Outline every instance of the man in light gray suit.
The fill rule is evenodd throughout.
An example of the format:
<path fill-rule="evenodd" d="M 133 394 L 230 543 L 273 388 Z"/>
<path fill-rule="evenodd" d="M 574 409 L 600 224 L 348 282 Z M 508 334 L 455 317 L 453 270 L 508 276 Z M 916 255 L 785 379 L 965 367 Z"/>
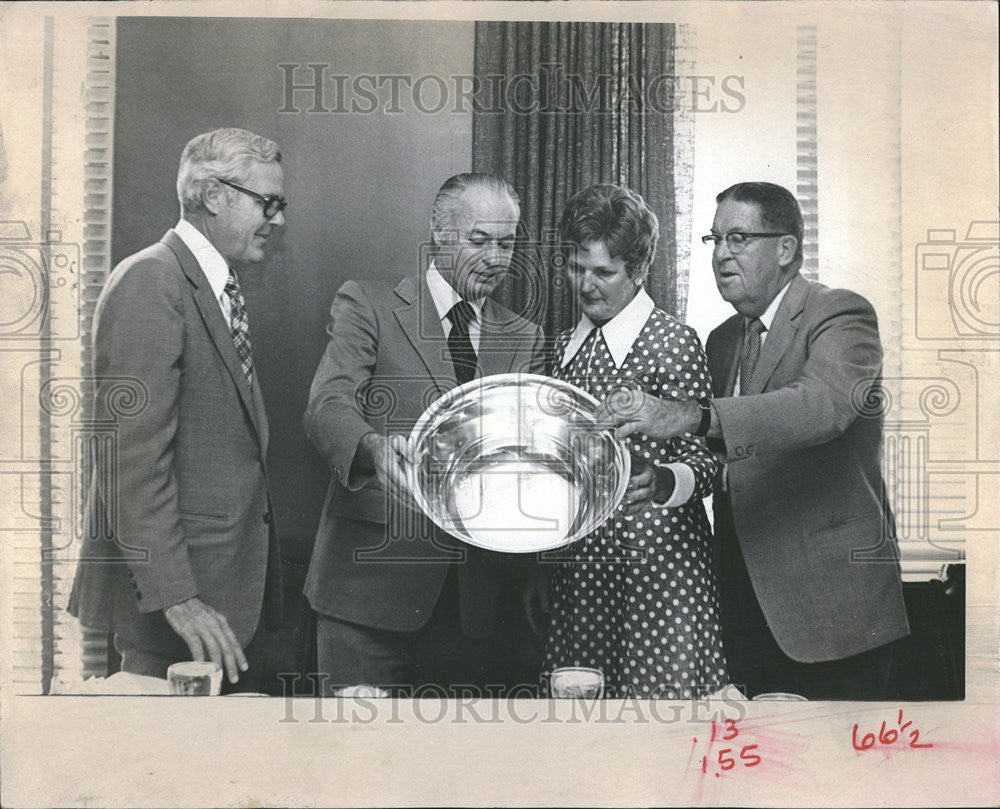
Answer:
<path fill-rule="evenodd" d="M 714 498 L 716 549 L 720 572 L 724 648 L 732 680 L 751 696 L 766 692 L 793 692 L 811 699 L 886 699 L 893 641 L 910 633 L 902 596 L 895 527 L 881 471 L 882 414 L 877 406 L 882 353 L 875 312 L 867 300 L 848 290 L 830 288 L 801 277 L 803 217 L 791 192 L 768 182 L 739 183 L 720 193 L 712 231 L 702 239 L 713 246 L 712 264 L 720 294 L 738 312 L 710 333 L 706 348 L 715 399 L 683 404 L 639 396 L 610 396 L 604 411 L 623 435 L 638 431 L 659 438 L 689 433 L 702 436 L 728 462 Z"/>
<path fill-rule="evenodd" d="M 98 420 L 117 420 L 117 475 L 96 474 L 87 505 L 92 529 L 84 545 L 69 608 L 87 626 L 114 633 L 124 671 L 164 678 L 168 664 L 185 659 L 209 659 L 223 665 L 231 689 L 260 690 L 264 628 L 279 625 L 280 573 L 265 464 L 269 427 L 252 359 L 249 324 L 236 268 L 262 261 L 267 238 L 284 223 L 283 173 L 276 143 L 242 129 L 226 128 L 199 135 L 186 144 L 176 181 L 182 219 L 157 243 L 122 261 L 109 277 L 97 303 L 94 321 L 95 414 Z M 112 388 L 128 379 L 146 399 L 133 415 L 114 415 Z"/>
<path fill-rule="evenodd" d="M 543 337 L 540 328 L 489 298 L 509 269 L 520 211 L 516 194 L 507 182 L 487 174 L 460 174 L 446 181 L 436 196 L 432 212 L 432 248 L 420 273 L 391 284 L 370 279 L 345 282 L 332 302 L 328 346 L 315 373 L 304 422 L 308 436 L 331 468 L 332 476 L 304 591 L 317 614 L 318 665 L 327 689 L 364 684 L 404 690 L 425 685 L 485 687 L 500 677 L 494 659 L 501 601 L 509 586 L 529 586 L 538 571 L 508 556 L 467 546 L 439 530 L 415 507 L 406 482 L 406 437 L 431 400 L 478 376 L 544 370 Z"/>

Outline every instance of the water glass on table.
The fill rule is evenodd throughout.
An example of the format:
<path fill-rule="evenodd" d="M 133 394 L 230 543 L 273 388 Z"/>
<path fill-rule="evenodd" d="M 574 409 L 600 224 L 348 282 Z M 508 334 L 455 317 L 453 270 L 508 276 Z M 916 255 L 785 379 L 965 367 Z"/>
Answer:
<path fill-rule="evenodd" d="M 168 667 L 167 676 L 170 695 L 199 696 L 218 696 L 221 690 L 222 678 L 222 668 L 220 664 L 209 661 L 186 661 L 173 664 Z"/>
<path fill-rule="evenodd" d="M 556 698 L 572 698 L 595 699 L 602 696 L 604 687 L 604 673 L 598 669 L 583 667 L 562 667 L 553 670 L 550 676 L 550 694 Z"/>

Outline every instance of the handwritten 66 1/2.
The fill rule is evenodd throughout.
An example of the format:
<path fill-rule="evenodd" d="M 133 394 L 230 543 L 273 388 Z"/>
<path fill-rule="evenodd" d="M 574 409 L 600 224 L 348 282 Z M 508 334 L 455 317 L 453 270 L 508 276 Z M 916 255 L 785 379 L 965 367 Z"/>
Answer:
<path fill-rule="evenodd" d="M 904 735 L 909 727 L 913 724 L 910 720 L 903 722 L 903 711 L 899 710 L 897 723 L 899 730 L 891 727 L 887 729 L 886 722 L 882 721 L 877 738 L 875 732 L 870 732 L 863 735 L 859 742 L 858 737 L 859 724 L 854 724 L 852 732 L 852 743 L 855 750 L 861 751 L 871 749 L 877 742 L 880 746 L 887 747 L 894 745 L 898 741 L 905 741 Z M 908 732 L 910 748 L 918 749 L 934 747 L 931 743 L 918 743 L 920 731 L 915 727 Z"/>

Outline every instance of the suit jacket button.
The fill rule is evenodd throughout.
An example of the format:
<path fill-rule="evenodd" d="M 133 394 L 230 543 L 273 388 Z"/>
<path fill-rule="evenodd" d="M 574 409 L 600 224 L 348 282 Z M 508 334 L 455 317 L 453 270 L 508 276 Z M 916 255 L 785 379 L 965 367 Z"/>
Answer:
<path fill-rule="evenodd" d="M 262 516 L 262 520 L 264 524 L 270 524 L 273 518 L 272 513 L 269 511 Z"/>
<path fill-rule="evenodd" d="M 135 592 L 136 598 L 139 601 L 143 600 L 142 599 L 142 593 L 137 588 Z"/>

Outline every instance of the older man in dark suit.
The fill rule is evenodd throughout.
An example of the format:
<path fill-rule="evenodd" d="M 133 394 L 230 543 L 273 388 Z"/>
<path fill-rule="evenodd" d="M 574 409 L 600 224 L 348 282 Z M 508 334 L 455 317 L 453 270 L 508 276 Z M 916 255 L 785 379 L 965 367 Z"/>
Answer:
<path fill-rule="evenodd" d="M 278 626 L 280 575 L 265 464 L 269 427 L 252 360 L 249 325 L 236 268 L 263 260 L 266 240 L 284 222 L 283 173 L 277 144 L 244 130 L 229 128 L 205 133 L 191 140 L 182 153 L 177 183 L 182 219 L 157 243 L 121 262 L 109 277 L 97 303 L 94 326 L 97 420 L 117 420 L 117 477 L 95 476 L 89 506 L 93 530 L 83 549 L 69 608 L 85 625 L 114 633 L 124 671 L 164 678 L 168 664 L 185 659 L 210 659 L 222 665 L 232 689 L 259 690 L 264 626 Z M 112 413 L 113 387 L 126 379 L 136 383 L 146 396 L 145 406 L 128 416 Z"/>
<path fill-rule="evenodd" d="M 797 201 L 785 188 L 768 183 L 740 183 L 720 193 L 712 232 L 703 239 L 714 246 L 713 267 L 719 292 L 738 312 L 711 333 L 706 348 L 716 399 L 689 405 L 643 397 L 609 399 L 605 411 L 624 435 L 637 430 L 661 438 L 686 433 L 709 436 L 709 443 L 728 463 L 715 497 L 715 534 L 720 571 L 725 650 L 732 680 L 751 696 L 766 692 L 794 692 L 811 699 L 885 699 L 893 641 L 909 633 L 903 601 L 894 525 L 881 472 L 882 413 L 865 406 L 878 391 L 882 354 L 874 309 L 859 295 L 806 280 L 801 276 L 803 221 Z"/>
<path fill-rule="evenodd" d="M 406 494 L 406 437 L 431 400 L 475 376 L 544 370 L 541 329 L 488 298 L 509 269 L 519 214 L 518 197 L 506 182 L 490 175 L 464 174 L 450 178 L 437 193 L 432 214 L 432 248 L 427 267 L 394 286 L 365 280 L 345 282 L 332 303 L 328 345 L 313 380 L 304 427 L 333 472 L 304 592 L 317 613 L 318 666 L 328 688 L 363 684 L 391 687 L 468 685 L 481 688 L 498 674 L 489 667 L 500 599 L 506 582 L 524 571 L 505 556 L 466 546 L 435 528 Z"/>

